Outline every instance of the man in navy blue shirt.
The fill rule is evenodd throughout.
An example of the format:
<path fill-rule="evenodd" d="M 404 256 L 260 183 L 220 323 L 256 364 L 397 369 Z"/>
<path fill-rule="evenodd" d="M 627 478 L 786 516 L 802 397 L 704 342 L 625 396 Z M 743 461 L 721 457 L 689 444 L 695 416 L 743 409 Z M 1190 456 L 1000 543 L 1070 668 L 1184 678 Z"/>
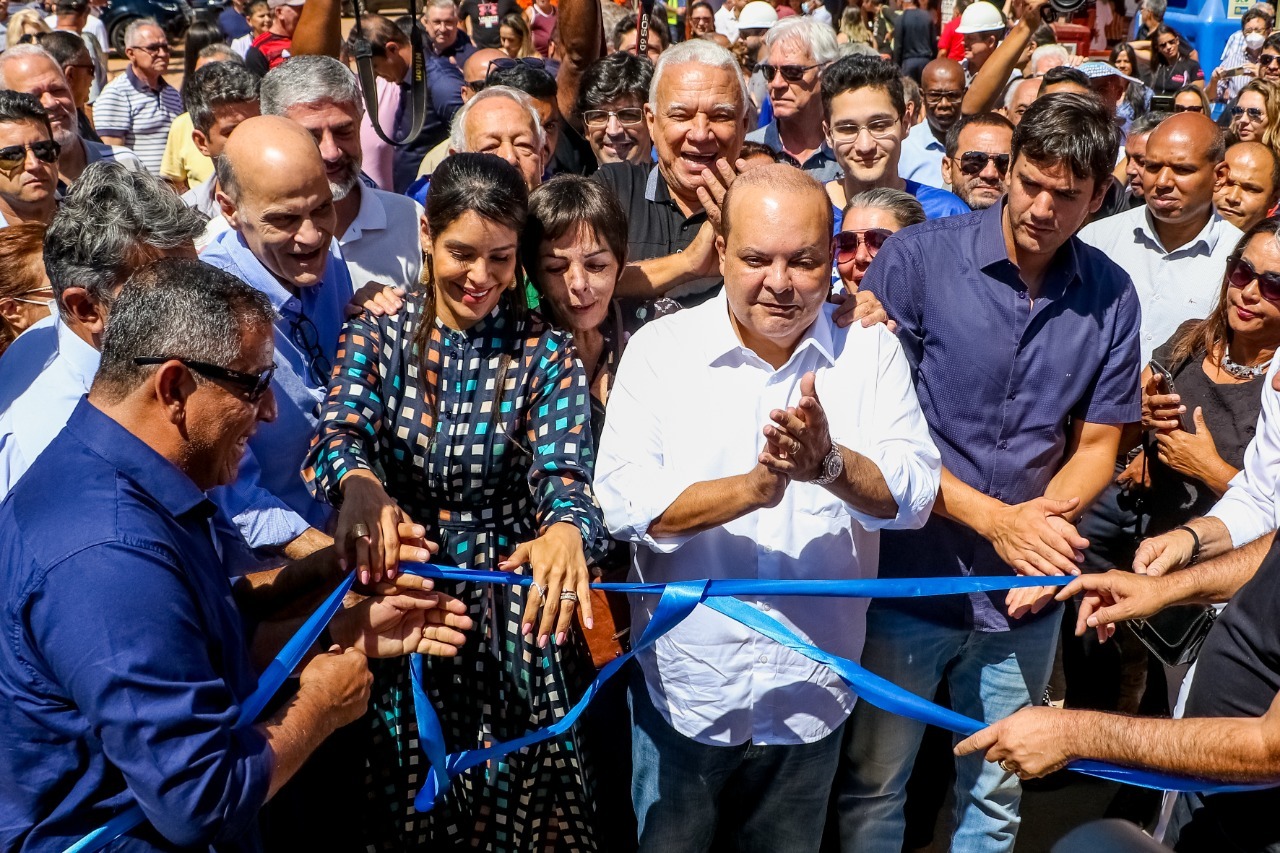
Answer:
<path fill-rule="evenodd" d="M 1130 278 L 1119 266 L 1072 235 L 1103 200 L 1118 146 L 1111 113 L 1091 95 L 1055 94 L 1036 100 L 1013 136 L 1008 197 L 987 210 L 913 226 L 888 239 L 861 284 L 881 299 L 898 330 L 944 470 L 932 518 L 921 530 L 883 534 L 881 577 L 1073 574 L 1087 542 L 1074 529 L 1075 520 L 1109 481 L 1122 426 L 1139 420 L 1139 305 Z M 871 603 L 863 664 L 928 699 L 946 676 L 955 710 L 992 723 L 1041 698 L 1052 664 L 1061 615 L 1041 589 L 1006 596 L 968 595 Z M 841 845 L 845 851 L 898 851 L 902 846 L 904 790 L 924 726 L 859 703 L 850 722 L 844 769 L 838 781 Z M 1020 784 L 1015 773 L 972 755 L 957 761 L 955 850 L 1012 851 L 1019 821 Z"/>
<path fill-rule="evenodd" d="M 232 276 L 193 260 L 161 260 L 137 274 L 118 296 L 103 344 L 102 361 L 90 394 L 0 507 L 0 557 L 4 564 L 0 689 L 0 849 L 61 851 L 133 802 L 150 821 L 114 850 L 258 850 L 257 813 L 328 735 L 365 712 L 371 681 L 365 656 L 425 651 L 438 639 L 449 649 L 464 637 L 439 623 L 446 619 L 466 628 L 453 601 L 443 610 L 427 596 L 408 594 L 368 599 L 331 622 L 332 640 L 347 650 L 317 653 L 302 669 L 297 692 L 257 725 L 236 728 L 237 716 L 258 679 L 250 654 L 266 659 L 280 627 L 251 626 L 237 609 L 222 552 L 222 523 L 204 491 L 234 479 L 249 436 L 260 422 L 273 419 L 273 310 L 265 297 Z M 290 586 L 288 567 L 268 587 Z"/>
<path fill-rule="evenodd" d="M 834 226 L 837 233 L 841 228 L 844 208 L 849 198 L 877 186 L 905 191 L 920 202 L 928 219 L 968 213 L 970 209 L 961 199 L 950 192 L 899 177 L 899 165 L 903 143 L 910 129 L 905 123 L 906 101 L 900 72 L 896 65 L 876 57 L 857 55 L 841 59 L 824 69 L 821 82 L 827 140 L 834 153 L 843 177 L 827 183 L 826 187 L 836 213 Z"/>

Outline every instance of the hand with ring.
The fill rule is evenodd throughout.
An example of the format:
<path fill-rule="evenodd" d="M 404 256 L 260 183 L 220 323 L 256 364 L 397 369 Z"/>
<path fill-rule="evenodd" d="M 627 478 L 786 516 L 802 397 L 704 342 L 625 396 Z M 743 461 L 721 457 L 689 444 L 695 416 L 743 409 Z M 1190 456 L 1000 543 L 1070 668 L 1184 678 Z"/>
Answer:
<path fill-rule="evenodd" d="M 429 562 L 439 546 L 425 539 L 426 531 L 401 510 L 372 472 L 365 470 L 355 470 L 345 475 L 340 483 L 343 501 L 334 535 L 335 546 L 343 571 L 355 569 L 359 583 L 364 586 L 394 579 L 400 562 Z"/>
<path fill-rule="evenodd" d="M 538 648 L 545 648 L 553 633 L 557 645 L 565 642 L 576 607 L 581 606 L 584 624 L 590 628 L 593 624 L 588 573 L 581 534 L 576 525 L 566 522 L 552 523 L 541 536 L 517 546 L 511 555 L 499 564 L 498 568 L 505 571 L 515 571 L 525 564 L 530 566 L 534 582 L 526 601 L 522 622 L 522 633 L 526 639 L 532 640 L 536 622 Z"/>

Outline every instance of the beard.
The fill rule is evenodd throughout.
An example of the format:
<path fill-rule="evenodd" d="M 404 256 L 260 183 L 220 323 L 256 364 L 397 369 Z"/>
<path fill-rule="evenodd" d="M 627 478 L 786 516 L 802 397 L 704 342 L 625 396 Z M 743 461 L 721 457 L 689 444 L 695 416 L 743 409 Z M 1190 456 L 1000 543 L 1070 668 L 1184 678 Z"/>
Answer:
<path fill-rule="evenodd" d="M 347 159 L 342 177 L 336 181 L 332 180 L 328 181 L 334 202 L 344 200 L 360 181 L 360 168 L 353 159 Z"/>

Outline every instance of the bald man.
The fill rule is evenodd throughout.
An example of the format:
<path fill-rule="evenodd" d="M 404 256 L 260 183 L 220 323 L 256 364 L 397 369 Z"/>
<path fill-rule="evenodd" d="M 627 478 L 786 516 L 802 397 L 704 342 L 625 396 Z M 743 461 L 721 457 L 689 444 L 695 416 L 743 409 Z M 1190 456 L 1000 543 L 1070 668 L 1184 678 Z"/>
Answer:
<path fill-rule="evenodd" d="M 1280 160 L 1270 147 L 1258 142 L 1240 142 L 1227 149 L 1223 162 L 1217 167 L 1214 194 L 1214 205 L 1218 214 L 1243 231 L 1247 231 L 1267 216 L 1280 196 Z"/>
<path fill-rule="evenodd" d="M 231 229 L 217 236 L 201 255 L 201 260 L 233 273 L 266 295 L 279 315 L 275 323 L 276 369 L 273 385 L 279 414 L 274 422 L 262 424 L 249 442 L 262 471 L 242 473 L 242 479 L 253 478 L 314 527 L 326 530 L 330 509 L 327 504 L 313 499 L 299 474 L 329 379 L 344 318 L 343 309 L 354 293 L 346 264 L 331 253 L 337 220 L 324 160 L 312 135 L 296 122 L 277 116 L 258 116 L 243 121 L 231 135 L 216 165 L 219 188 L 216 198 Z"/>
<path fill-rule="evenodd" d="M 959 63 L 948 58 L 939 58 L 930 62 L 924 67 L 921 77 L 921 90 L 925 105 L 925 121 L 914 126 L 902 144 L 899 168 L 899 177 L 943 189 L 949 189 L 942 180 L 942 161 L 944 157 L 947 133 L 961 116 L 960 106 L 966 90 L 964 69 Z"/>
<path fill-rule="evenodd" d="M 899 342 L 884 326 L 839 328 L 828 303 L 832 213 L 821 183 L 792 166 L 773 164 L 744 171 L 725 197 L 723 235 L 715 239 L 725 288 L 712 299 L 642 328 L 631 340 L 620 366 L 596 469 L 596 492 L 612 534 L 636 544 L 633 569 L 641 576 L 669 580 L 749 576 L 858 578 L 874 570 L 880 529 L 920 526 L 928 515 L 939 485 L 940 463 L 911 384 L 909 365 Z M 630 683 L 633 720 L 634 796 L 642 850 L 688 853 L 710 850 L 717 830 L 751 842 L 740 849 L 817 851 L 844 726 L 855 699 L 830 670 L 701 607 L 664 638 Z M 830 652 L 857 659 L 862 647 L 866 601 L 830 598 L 751 605 Z M 690 415 L 718 436 L 711 452 L 687 429 Z M 632 610 L 639 631 L 652 613 L 639 603 Z"/>

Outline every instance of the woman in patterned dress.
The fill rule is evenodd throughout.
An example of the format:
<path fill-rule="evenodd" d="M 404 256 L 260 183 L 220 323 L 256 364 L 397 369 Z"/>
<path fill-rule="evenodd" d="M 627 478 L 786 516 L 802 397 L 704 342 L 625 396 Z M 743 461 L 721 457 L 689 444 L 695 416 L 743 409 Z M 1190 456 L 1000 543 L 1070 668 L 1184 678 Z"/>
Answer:
<path fill-rule="evenodd" d="M 426 285 L 392 317 L 366 314 L 349 322 L 338 347 L 338 365 L 304 475 L 317 494 L 342 507 L 335 538 L 364 580 L 393 575 L 400 523 L 416 523 L 421 537 L 439 543 L 438 561 L 476 569 L 531 567 L 536 588 L 441 583 L 439 587 L 466 601 L 477 627 L 456 658 L 423 658 L 425 689 L 440 718 L 449 752 L 513 738 L 556 721 L 570 707 L 591 675 L 590 661 L 573 623 L 575 595 L 590 619 L 586 551 L 602 538 L 602 520 L 589 487 L 592 452 L 588 382 L 567 335 L 527 312 L 517 281 L 517 244 L 527 210 L 527 194 L 518 171 L 492 155 L 461 154 L 448 158 L 434 174 L 426 215 L 431 246 Z M 408 664 L 403 659 L 375 668 L 366 823 L 369 850 L 471 849 L 501 851 L 594 850 L 588 777 L 573 733 L 510 755 L 458 777 L 430 814 L 416 814 L 411 802 L 429 772 L 418 745 Z"/>

